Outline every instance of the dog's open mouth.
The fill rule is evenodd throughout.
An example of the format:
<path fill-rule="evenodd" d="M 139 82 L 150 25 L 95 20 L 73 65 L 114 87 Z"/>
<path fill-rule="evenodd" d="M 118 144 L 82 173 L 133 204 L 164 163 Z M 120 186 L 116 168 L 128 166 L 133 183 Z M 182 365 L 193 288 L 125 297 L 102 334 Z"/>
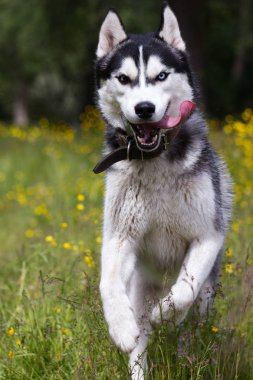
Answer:
<path fill-rule="evenodd" d="M 134 132 L 136 143 L 139 148 L 143 150 L 149 150 L 149 151 L 154 149 L 159 145 L 160 141 L 161 130 L 149 124 L 141 124 L 135 125 L 131 124 L 132 128 Z"/>
<path fill-rule="evenodd" d="M 176 117 L 172 117 L 168 115 L 164 115 L 164 116 L 160 121 L 156 122 L 152 122 L 144 124 L 130 124 L 133 130 L 137 146 L 142 150 L 147 151 L 155 150 L 159 146 L 161 139 L 161 131 L 162 129 L 166 130 L 174 128 L 178 126 L 190 117 L 191 114 L 196 107 L 196 105 L 193 101 L 186 100 L 181 103 L 179 108 L 179 115 Z"/>

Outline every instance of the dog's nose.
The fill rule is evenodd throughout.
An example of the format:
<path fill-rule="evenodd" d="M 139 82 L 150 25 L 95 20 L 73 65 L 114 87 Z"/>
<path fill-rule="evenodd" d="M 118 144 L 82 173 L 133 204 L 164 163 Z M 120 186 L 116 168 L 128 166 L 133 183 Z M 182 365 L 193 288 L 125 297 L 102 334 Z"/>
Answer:
<path fill-rule="evenodd" d="M 150 119 L 155 111 L 155 106 L 153 103 L 146 101 L 138 103 L 135 107 L 135 111 L 139 118 L 144 119 Z"/>

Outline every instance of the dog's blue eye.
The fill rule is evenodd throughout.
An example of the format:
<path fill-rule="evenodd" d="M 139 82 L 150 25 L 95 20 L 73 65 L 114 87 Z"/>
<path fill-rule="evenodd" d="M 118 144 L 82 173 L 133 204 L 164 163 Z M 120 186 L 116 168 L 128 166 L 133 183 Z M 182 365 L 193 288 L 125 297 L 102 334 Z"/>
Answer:
<path fill-rule="evenodd" d="M 168 77 L 169 73 L 163 72 L 161 72 L 157 75 L 156 80 L 161 81 L 163 81 Z"/>
<path fill-rule="evenodd" d="M 123 74 L 122 74 L 118 76 L 117 77 L 117 78 L 121 84 L 125 85 L 130 83 L 131 81 L 129 77 Z"/>

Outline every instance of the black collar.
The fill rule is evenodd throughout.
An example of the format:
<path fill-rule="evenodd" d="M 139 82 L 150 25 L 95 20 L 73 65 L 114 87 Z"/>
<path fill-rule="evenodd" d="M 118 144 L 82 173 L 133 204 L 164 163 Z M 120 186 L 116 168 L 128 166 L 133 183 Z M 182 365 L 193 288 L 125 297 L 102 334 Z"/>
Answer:
<path fill-rule="evenodd" d="M 135 140 L 132 136 L 128 136 L 117 130 L 117 141 L 120 146 L 108 154 L 100 161 L 98 163 L 93 170 L 94 174 L 98 174 L 108 169 L 112 165 L 119 161 L 126 160 L 130 161 L 134 159 L 142 160 L 151 159 L 158 156 L 165 150 L 167 150 L 171 142 L 175 139 L 178 134 L 180 129 L 180 125 L 176 127 L 167 131 L 161 137 L 160 143 L 155 150 L 151 151 L 143 151 L 138 148 L 136 144 Z"/>

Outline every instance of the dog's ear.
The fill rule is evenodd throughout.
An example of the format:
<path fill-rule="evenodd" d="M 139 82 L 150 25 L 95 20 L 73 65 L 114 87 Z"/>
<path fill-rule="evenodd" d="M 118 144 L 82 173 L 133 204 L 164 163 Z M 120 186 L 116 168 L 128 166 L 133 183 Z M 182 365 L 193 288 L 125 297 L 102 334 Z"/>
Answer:
<path fill-rule="evenodd" d="M 114 10 L 110 10 L 105 18 L 101 27 L 99 37 L 99 41 L 96 53 L 97 57 L 100 58 L 109 53 L 114 47 L 127 38 L 127 35 L 125 31 L 122 22 L 117 14 Z"/>
<path fill-rule="evenodd" d="M 165 1 L 162 11 L 160 29 L 159 27 L 158 36 L 161 38 L 171 46 L 183 51 L 185 51 L 185 44 L 181 36 L 180 30 L 179 27 L 176 17 L 172 11 L 167 3 Z"/>

